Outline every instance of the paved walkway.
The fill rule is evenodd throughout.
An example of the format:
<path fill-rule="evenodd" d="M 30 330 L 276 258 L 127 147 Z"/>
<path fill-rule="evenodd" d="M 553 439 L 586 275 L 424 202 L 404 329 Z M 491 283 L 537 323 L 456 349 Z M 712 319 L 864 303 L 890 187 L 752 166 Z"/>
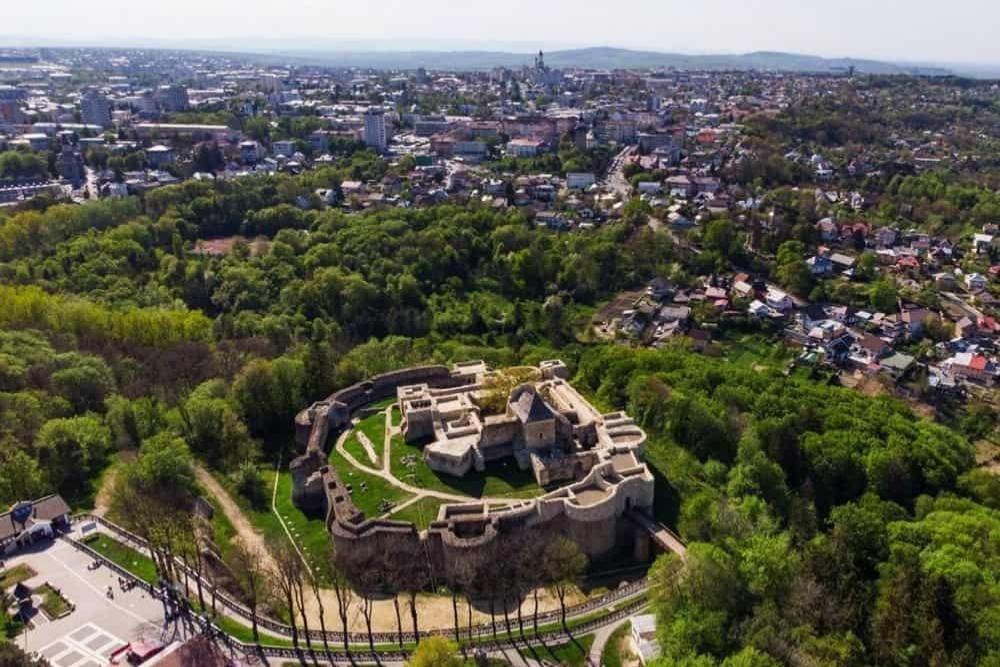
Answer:
<path fill-rule="evenodd" d="M 361 471 L 381 478 L 396 487 L 409 493 L 422 497 L 432 497 L 457 503 L 484 502 L 492 504 L 513 504 L 526 501 L 523 499 L 516 499 L 501 497 L 490 497 L 486 496 L 475 498 L 469 496 L 444 492 L 411 485 L 400 480 L 391 473 L 391 438 L 398 429 L 389 425 L 391 408 L 387 408 L 385 412 L 386 416 L 386 426 L 383 463 L 382 468 L 378 469 L 362 464 L 349 453 L 344 446 L 345 441 L 354 429 L 345 431 L 338 436 L 335 445 L 335 450 L 353 466 Z"/>
<path fill-rule="evenodd" d="M 619 628 L 629 622 L 631 617 L 627 617 L 614 623 L 600 628 L 594 632 L 594 641 L 590 649 L 589 656 L 589 660 L 591 664 L 596 666 L 601 664 L 601 659 L 604 649 L 612 634 Z M 636 614 L 644 612 L 640 611 Z"/>

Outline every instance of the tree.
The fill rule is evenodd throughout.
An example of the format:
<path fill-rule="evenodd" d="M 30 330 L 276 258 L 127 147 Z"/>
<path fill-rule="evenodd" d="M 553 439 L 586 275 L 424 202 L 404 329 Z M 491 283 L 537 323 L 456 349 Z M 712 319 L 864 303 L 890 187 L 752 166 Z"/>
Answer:
<path fill-rule="evenodd" d="M 251 615 L 251 628 L 255 644 L 259 644 L 258 611 L 268 584 L 268 573 L 263 565 L 264 561 L 263 555 L 257 547 L 249 545 L 238 537 L 234 542 L 230 552 L 229 565 L 232 574 L 242 594 L 241 598 L 246 603 Z"/>
<path fill-rule="evenodd" d="M 414 651 L 407 663 L 408 667 L 461 667 L 464 663 L 459 653 L 457 644 L 441 636 L 432 636 L 421 642 Z"/>
<path fill-rule="evenodd" d="M 111 447 L 112 437 L 110 431 L 96 415 L 88 414 L 83 416 L 50 420 L 43 425 L 35 440 L 34 451 L 41 469 L 51 485 L 61 493 L 72 496 L 81 492 L 92 477 L 104 464 Z"/>
<path fill-rule="evenodd" d="M 198 144 L 194 152 L 194 168 L 199 172 L 213 173 L 222 168 L 225 164 L 225 159 L 216 142 L 206 143 Z"/>
<path fill-rule="evenodd" d="M 731 220 L 723 218 L 710 221 L 706 228 L 703 241 L 705 250 L 717 253 L 724 260 L 729 261 L 740 251 L 738 235 Z"/>
<path fill-rule="evenodd" d="M 782 663 L 763 652 L 753 647 L 747 647 L 738 653 L 727 657 L 722 663 L 721 667 L 781 667 Z"/>
<path fill-rule="evenodd" d="M 804 257 L 805 249 L 801 241 L 789 240 L 781 244 L 778 249 L 776 259 L 776 277 L 781 284 L 796 294 L 804 295 L 809 293 L 812 281 L 812 276 Z"/>
<path fill-rule="evenodd" d="M 556 595 L 560 603 L 561 623 L 564 630 L 568 631 L 566 620 L 566 601 L 568 593 L 578 584 L 587 564 L 587 558 L 576 543 L 563 536 L 558 536 L 548 543 L 541 565 L 545 570 L 547 582 Z"/>
<path fill-rule="evenodd" d="M 297 599 L 302 586 L 304 575 L 304 566 L 294 546 L 284 537 L 270 541 L 268 549 L 274 557 L 274 567 L 268 574 L 270 586 L 270 600 L 280 611 L 282 615 L 288 618 L 292 633 L 292 639 L 294 647 L 299 649 L 298 606 Z"/>
<path fill-rule="evenodd" d="M 889 313 L 893 313 L 897 311 L 898 290 L 893 282 L 885 277 L 872 283 L 868 293 L 870 302 L 873 308 L 880 312 Z"/>
<path fill-rule="evenodd" d="M 49 663 L 43 658 L 36 658 L 24 653 L 16 643 L 7 641 L 8 642 L 0 642 L 0 667 L 49 667 Z"/>
<path fill-rule="evenodd" d="M 354 592 L 350 585 L 349 579 L 343 567 L 341 556 L 335 551 L 331 549 L 330 558 L 330 566 L 328 574 L 328 580 L 334 591 L 337 602 L 337 609 L 342 629 L 342 641 L 344 652 L 350 654 L 349 640 L 350 628 L 349 620 L 354 601 Z"/>
<path fill-rule="evenodd" d="M 0 438 L 0 503 L 8 506 L 20 500 L 39 497 L 44 493 L 45 485 L 43 479 L 43 472 L 40 468 L 38 462 L 21 449 L 11 440 L 4 438 Z"/>
<path fill-rule="evenodd" d="M 53 388 L 57 394 L 67 399 L 78 413 L 89 411 L 103 410 L 105 398 L 115 389 L 114 378 L 109 368 L 102 358 L 74 353 L 57 356 L 56 364 L 63 367 L 52 374 L 51 381 Z"/>
<path fill-rule="evenodd" d="M 302 389 L 305 383 L 304 366 L 301 361 L 282 357 L 272 361 L 258 359 L 249 363 L 234 381 L 233 392 L 237 403 L 252 433 L 262 435 L 290 429 L 294 416 L 304 403 Z"/>
<path fill-rule="evenodd" d="M 271 127 L 270 123 L 267 119 L 260 117 L 252 117 L 246 121 L 243 128 L 245 133 L 253 139 L 262 143 L 266 143 L 271 134 Z"/>

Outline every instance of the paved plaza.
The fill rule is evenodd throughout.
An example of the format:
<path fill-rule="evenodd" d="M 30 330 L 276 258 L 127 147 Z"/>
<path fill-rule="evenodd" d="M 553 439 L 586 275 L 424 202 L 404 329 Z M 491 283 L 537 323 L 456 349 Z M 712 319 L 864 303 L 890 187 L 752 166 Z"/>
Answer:
<path fill-rule="evenodd" d="M 161 638 L 164 630 L 163 604 L 138 587 L 124 593 L 119 586 L 118 574 L 103 566 L 95 570 L 88 569 L 92 559 L 63 541 L 57 540 L 35 546 L 7 559 L 5 563 L 9 568 L 24 562 L 39 574 L 26 582 L 32 589 L 47 582 L 58 589 L 76 607 L 72 613 L 58 620 L 47 621 L 39 613 L 33 620 L 35 626 L 17 638 L 17 643 L 30 652 L 36 651 L 43 655 L 56 667 L 100 667 L 108 664 L 107 657 L 112 651 L 130 641 L 140 638 Z M 109 585 L 113 592 L 113 600 L 106 595 Z"/>

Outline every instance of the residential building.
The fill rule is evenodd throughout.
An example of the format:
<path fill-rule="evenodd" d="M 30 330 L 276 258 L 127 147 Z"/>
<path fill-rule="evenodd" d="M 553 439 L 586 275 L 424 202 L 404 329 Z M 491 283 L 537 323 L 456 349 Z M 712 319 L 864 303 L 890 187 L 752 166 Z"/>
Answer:
<path fill-rule="evenodd" d="M 80 152 L 69 147 L 65 146 L 59 155 L 57 164 L 61 178 L 69 181 L 74 187 L 78 187 L 83 183 L 85 173 L 83 159 Z"/>
<path fill-rule="evenodd" d="M 593 173 L 579 172 L 570 172 L 566 174 L 566 186 L 570 189 L 585 189 L 596 183 L 596 178 Z"/>
<path fill-rule="evenodd" d="M 970 273 L 965 276 L 964 281 L 967 289 L 971 292 L 979 292 L 985 290 L 988 283 L 987 278 L 981 274 L 977 273 Z"/>
<path fill-rule="evenodd" d="M 4 85 L 0 85 L 0 124 L 18 124 L 24 122 L 24 114 L 22 108 L 27 98 L 27 93 L 23 88 Z"/>
<path fill-rule="evenodd" d="M 160 144 L 152 147 L 146 150 L 146 156 L 150 166 L 156 169 L 160 169 L 175 163 L 175 151 L 170 147 Z"/>
<path fill-rule="evenodd" d="M 631 640 L 636 654 L 643 665 L 648 664 L 660 656 L 660 651 L 656 631 L 656 618 L 654 614 L 634 615 L 631 620 Z"/>
<path fill-rule="evenodd" d="M 240 150 L 240 159 L 246 164 L 255 164 L 260 160 L 263 155 L 263 148 L 255 141 L 248 140 L 241 142 L 239 146 Z"/>
<path fill-rule="evenodd" d="M 57 530 L 69 525 L 70 507 L 60 495 L 50 495 L 36 500 L 17 503 L 7 512 L 0 514 L 0 555 L 9 555 L 18 549 L 29 545 L 40 539 L 51 539 Z"/>
<path fill-rule="evenodd" d="M 388 141 L 384 111 L 380 109 L 368 109 L 364 116 L 364 137 L 366 145 L 371 148 L 380 153 L 386 152 Z"/>
<path fill-rule="evenodd" d="M 296 142 L 293 140 L 277 140 L 272 143 L 272 148 L 275 155 L 282 157 L 291 157 L 296 151 Z"/>
<path fill-rule="evenodd" d="M 188 110 L 190 103 L 187 89 L 183 86 L 176 84 L 165 85 L 160 86 L 157 92 L 157 98 L 160 106 L 164 111 L 171 112 L 178 112 Z"/>
<path fill-rule="evenodd" d="M 519 158 L 532 157 L 536 156 L 541 152 L 544 145 L 543 141 L 535 139 L 522 138 L 513 139 L 507 143 L 506 148 L 507 155 Z"/>
<path fill-rule="evenodd" d="M 81 97 L 81 117 L 84 124 L 99 126 L 103 128 L 111 126 L 111 104 L 108 98 L 102 94 L 96 91 L 88 91 Z"/>

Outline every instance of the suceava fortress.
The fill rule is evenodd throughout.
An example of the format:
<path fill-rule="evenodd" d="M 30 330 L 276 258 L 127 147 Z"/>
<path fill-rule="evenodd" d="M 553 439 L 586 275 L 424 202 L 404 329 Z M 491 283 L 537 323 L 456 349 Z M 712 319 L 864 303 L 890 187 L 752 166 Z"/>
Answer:
<path fill-rule="evenodd" d="M 305 452 L 291 462 L 293 502 L 306 512 L 324 516 L 336 548 L 374 554 L 419 546 L 439 572 L 447 572 L 455 563 L 487 551 L 499 537 L 533 529 L 560 532 L 576 542 L 593 562 L 630 555 L 642 561 L 650 556 L 650 532 L 641 518 L 653 514 L 654 478 L 643 459 L 646 434 L 622 411 L 603 415 L 568 382 L 569 371 L 563 362 L 552 360 L 533 366 L 496 371 L 479 361 L 446 366 L 422 366 L 385 373 L 339 391 L 296 415 L 296 437 Z M 537 497 L 497 503 L 486 497 L 443 503 L 427 529 L 420 532 L 413 523 L 369 516 L 356 508 L 344 471 L 328 463 L 328 445 L 353 427 L 352 418 L 372 412 L 371 404 L 393 398 L 402 420 L 398 426 L 388 426 L 386 436 L 400 434 L 406 443 L 421 445 L 424 463 L 438 475 L 459 478 L 483 473 L 492 462 L 511 461 L 522 471 L 530 471 L 541 490 Z M 405 482 L 389 476 L 389 480 L 405 487 Z"/>

